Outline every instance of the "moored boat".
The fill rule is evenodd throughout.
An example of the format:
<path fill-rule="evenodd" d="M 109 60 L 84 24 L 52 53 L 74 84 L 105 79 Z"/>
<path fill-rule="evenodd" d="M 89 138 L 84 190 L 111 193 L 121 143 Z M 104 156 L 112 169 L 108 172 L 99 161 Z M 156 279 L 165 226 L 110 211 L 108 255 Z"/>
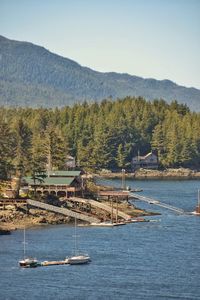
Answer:
<path fill-rule="evenodd" d="M 197 206 L 195 211 L 191 212 L 193 213 L 191 214 L 198 215 L 200 216 L 200 206 Z"/>
<path fill-rule="evenodd" d="M 136 217 L 138 218 L 131 218 L 125 221 L 126 223 L 130 223 L 145 222 L 149 222 L 149 220 L 147 220 L 144 218 Z"/>
<path fill-rule="evenodd" d="M 194 212 L 192 212 L 192 214 L 200 216 L 200 190 L 198 190 L 198 203 Z"/>
<path fill-rule="evenodd" d="M 19 261 L 19 266 L 25 268 L 33 268 L 38 266 L 38 262 L 37 259 L 33 258 L 24 258 L 24 259 Z"/>
<path fill-rule="evenodd" d="M 90 262 L 91 260 L 89 256 L 87 255 L 77 255 L 67 258 L 69 264 L 73 265 L 78 264 L 85 264 Z"/>
<path fill-rule="evenodd" d="M 89 256 L 89 255 L 84 254 L 80 254 L 77 250 L 77 231 L 76 233 L 77 227 L 77 221 L 75 216 L 75 221 L 74 232 L 75 230 L 74 239 L 74 255 L 71 256 L 66 258 L 66 261 L 70 264 L 72 265 L 83 264 L 89 263 L 91 260 Z"/>
<path fill-rule="evenodd" d="M 24 248 L 24 257 L 23 259 L 19 261 L 19 266 L 25 268 L 34 268 L 38 266 L 39 266 L 39 264 L 36 258 L 28 257 L 26 257 L 26 243 L 25 238 L 26 240 L 25 230 L 25 226 L 24 229 L 24 242 L 23 240 Z"/>
<path fill-rule="evenodd" d="M 95 223 L 91 223 L 90 226 L 103 227 L 111 227 L 115 226 L 126 225 L 126 223 L 124 222 L 118 222 L 104 221 L 106 222 Z"/>

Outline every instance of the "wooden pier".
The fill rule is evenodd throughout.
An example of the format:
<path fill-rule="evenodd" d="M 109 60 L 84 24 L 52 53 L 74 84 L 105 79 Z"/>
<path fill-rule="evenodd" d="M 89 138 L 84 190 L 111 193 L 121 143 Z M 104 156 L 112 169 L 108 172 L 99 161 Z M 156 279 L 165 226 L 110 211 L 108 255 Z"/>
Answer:
<path fill-rule="evenodd" d="M 116 216 L 118 215 L 120 217 L 125 220 L 126 220 L 130 219 L 130 215 L 112 207 L 104 203 L 91 199 L 87 199 L 75 197 L 72 197 L 68 200 L 76 202 L 87 203 L 94 207 L 98 208 L 110 213 L 110 214 L 114 214 Z M 124 193 L 123 194 L 124 196 Z"/>
<path fill-rule="evenodd" d="M 183 209 L 167 204 L 155 199 L 148 197 L 144 196 L 134 193 L 130 193 L 130 199 L 132 196 L 132 198 L 146 202 L 150 204 L 152 204 L 168 209 L 173 211 L 179 214 L 184 214 L 186 213 Z"/>

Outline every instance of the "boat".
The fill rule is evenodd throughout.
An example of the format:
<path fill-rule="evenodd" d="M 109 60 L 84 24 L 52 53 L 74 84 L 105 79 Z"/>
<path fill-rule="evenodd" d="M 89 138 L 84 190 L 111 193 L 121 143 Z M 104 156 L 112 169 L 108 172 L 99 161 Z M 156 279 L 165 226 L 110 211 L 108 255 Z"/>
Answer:
<path fill-rule="evenodd" d="M 74 231 L 75 229 L 74 240 L 74 255 L 66 258 L 66 261 L 70 264 L 72 265 L 83 264 L 89 263 L 91 260 L 89 255 L 85 254 L 80 254 L 77 249 L 77 234 L 76 230 L 77 226 L 76 216 L 75 219 L 75 224 Z"/>
<path fill-rule="evenodd" d="M 105 222 L 95 223 L 91 223 L 90 226 L 103 227 L 110 227 L 117 226 L 126 225 L 126 222 L 115 222 L 117 223 L 109 221 L 103 221 Z"/>
<path fill-rule="evenodd" d="M 125 221 L 127 223 L 132 223 L 143 222 L 147 222 L 151 221 L 144 218 L 136 217 L 138 218 L 131 218 Z"/>
<path fill-rule="evenodd" d="M 197 209 L 193 212 L 191 213 L 195 215 L 200 215 L 200 190 L 198 190 L 198 202 L 196 208 Z"/>
<path fill-rule="evenodd" d="M 26 246 L 25 237 L 26 239 L 25 231 L 25 227 L 24 229 L 24 242 L 23 240 L 24 248 L 24 257 L 23 259 L 19 261 L 19 266 L 25 268 L 34 268 L 38 266 L 39 264 L 36 258 L 28 257 L 26 257 Z"/>
<path fill-rule="evenodd" d="M 134 188 L 136 189 L 131 189 L 130 192 L 142 192 L 144 190 L 140 188 Z"/>
<path fill-rule="evenodd" d="M 20 267 L 27 268 L 33 268 L 38 266 L 38 262 L 37 259 L 33 258 L 29 258 L 31 257 L 27 258 L 23 258 L 25 259 L 19 261 L 19 263 Z"/>
<path fill-rule="evenodd" d="M 79 264 L 85 264 L 91 261 L 90 257 L 87 255 L 74 255 L 76 256 L 72 256 L 68 258 L 68 263 L 72 265 Z"/>

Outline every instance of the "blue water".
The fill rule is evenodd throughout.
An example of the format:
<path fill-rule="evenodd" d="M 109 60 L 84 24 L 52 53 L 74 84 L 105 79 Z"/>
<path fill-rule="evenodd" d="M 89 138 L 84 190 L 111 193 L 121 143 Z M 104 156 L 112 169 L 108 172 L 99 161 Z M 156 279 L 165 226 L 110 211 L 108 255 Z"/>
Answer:
<path fill-rule="evenodd" d="M 9 236 L 0 236 L 0 300 L 23 299 L 100 299 L 153 299 L 200 299 L 200 217 L 187 215 L 177 215 L 171 211 L 137 201 L 137 206 L 162 213 L 160 216 L 150 217 L 158 222 L 137 223 L 119 227 L 107 228 L 77 227 L 79 248 L 91 255 L 92 261 L 89 265 L 75 266 L 60 266 L 42 267 L 34 269 L 20 269 L 17 262 L 23 256 L 22 249 L 23 231 L 16 231 Z M 74 230 L 73 226 L 59 225 L 27 230 L 27 251 L 29 255 L 34 256 L 41 260 L 60 260 L 71 254 L 74 246 L 73 239 Z M 197 191 L 200 187 L 200 181 L 130 181 L 126 183 L 132 187 L 143 187 L 143 194 L 184 209 L 192 212 L 197 202 Z M 108 183 L 118 186 L 122 183 L 118 180 L 113 180 Z"/>

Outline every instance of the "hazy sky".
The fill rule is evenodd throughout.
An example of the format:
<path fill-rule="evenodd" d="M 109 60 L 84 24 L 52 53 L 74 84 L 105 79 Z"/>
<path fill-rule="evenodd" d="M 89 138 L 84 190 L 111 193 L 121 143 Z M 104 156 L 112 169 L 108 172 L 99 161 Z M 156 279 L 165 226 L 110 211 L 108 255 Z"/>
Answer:
<path fill-rule="evenodd" d="M 83 65 L 99 71 L 113 71 L 151 78 L 160 79 L 169 79 L 188 87 L 192 86 L 200 88 L 200 0 L 0 0 L 0 34 L 11 39 L 26 41 L 43 46 L 49 50 L 58 54 L 72 59 Z"/>

